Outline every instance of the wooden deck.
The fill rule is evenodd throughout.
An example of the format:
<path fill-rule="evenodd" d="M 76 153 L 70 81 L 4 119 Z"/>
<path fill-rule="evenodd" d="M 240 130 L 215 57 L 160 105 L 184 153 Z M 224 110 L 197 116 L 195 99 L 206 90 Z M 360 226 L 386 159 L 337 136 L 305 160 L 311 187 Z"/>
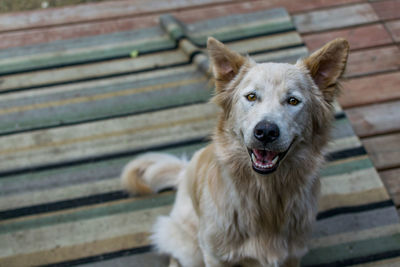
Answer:
<path fill-rule="evenodd" d="M 237 1 L 218 0 L 182 1 L 150 1 L 127 0 L 123 1 L 108 1 L 61 8 L 0 15 L 0 48 L 15 47 L 101 34 L 143 28 L 157 25 L 159 15 L 166 12 L 171 13 L 184 22 L 191 23 L 201 20 L 231 14 L 247 13 L 279 6 L 285 7 L 294 18 L 294 22 L 307 46 L 311 51 L 333 38 L 341 36 L 350 40 L 351 50 L 344 88 L 340 101 L 350 119 L 355 130 L 365 146 L 396 204 L 400 205 L 400 131 L 400 54 L 399 50 L 400 36 L 400 0 L 390 0 L 371 1 L 363 0 L 317 0 L 303 1 L 279 0 L 259 1 L 255 0 Z"/>
<path fill-rule="evenodd" d="M 108 82 L 102 82 L 100 90 L 92 87 L 98 77 L 110 77 L 110 84 L 114 74 L 133 73 L 140 68 L 159 66 L 178 65 L 188 60 L 187 55 L 176 50 L 161 61 L 159 55 L 146 54 L 136 60 L 137 65 L 126 59 L 117 57 L 121 51 L 131 51 L 123 43 L 116 49 L 108 51 L 108 56 L 116 58 L 106 63 L 109 68 L 102 68 L 102 62 L 50 69 L 80 59 L 86 62 L 99 57 L 99 50 L 86 48 L 90 42 L 107 47 L 106 41 L 100 35 L 115 33 L 115 38 L 122 38 L 118 33 L 122 31 L 142 29 L 159 25 L 159 15 L 169 12 L 185 23 L 192 23 L 234 14 L 245 14 L 282 6 L 286 8 L 292 16 L 295 25 L 307 47 L 312 51 L 324 43 L 338 36 L 346 37 L 350 42 L 351 50 L 343 91 L 340 102 L 373 162 L 397 207 L 400 207 L 400 14 L 400 0 L 369 1 L 365 0 L 312 0 L 308 1 L 274 0 L 265 1 L 251 0 L 242 1 L 212 0 L 159 1 L 121 0 L 59 8 L 0 15 L 0 48 L 15 48 L 12 53 L 18 54 L 18 47 L 58 41 L 66 42 L 81 54 L 73 59 L 67 52 L 62 58 L 57 51 L 42 53 L 35 61 L 35 70 L 39 66 L 46 68 L 46 74 L 40 70 L 32 72 L 32 67 L 23 56 L 0 61 L 2 103 L 0 115 L 4 118 L 0 132 L 10 143 L 4 143 L 0 155 L 20 149 L 25 156 L 21 158 L 0 161 L 0 168 L 11 169 L 15 166 L 25 166 L 27 170 L 30 164 L 39 164 L 44 159 L 39 155 L 29 153 L 45 143 L 46 137 L 54 142 L 40 150 L 50 155 L 57 149 L 64 149 L 63 160 L 75 159 L 81 153 L 104 153 L 108 151 L 107 144 L 111 142 L 121 150 L 125 149 L 126 143 L 122 143 L 120 138 L 135 146 L 142 135 L 151 135 L 151 126 L 140 127 L 146 121 L 139 116 L 122 118 L 99 124 L 95 116 L 112 116 L 109 106 L 114 103 L 100 102 L 78 110 L 66 111 L 67 121 L 62 122 L 71 125 L 79 121 L 94 122 L 59 133 L 72 135 L 71 143 L 62 148 L 65 143 L 62 139 L 58 140 L 57 128 L 50 129 L 60 124 L 60 120 L 53 108 L 61 104 L 72 104 L 86 101 L 91 98 L 104 99 L 115 97 L 121 100 L 120 112 L 126 108 L 125 101 L 140 101 L 130 96 L 135 89 L 141 93 L 163 87 L 155 84 L 138 83 L 138 88 L 125 88 L 123 84 L 112 92 L 107 88 Z M 178 67 L 175 74 L 163 82 L 167 86 L 181 86 L 193 83 L 193 93 L 205 82 L 204 77 L 193 72 L 189 77 Z M 17 108 L 13 103 L 23 106 L 21 111 L 35 110 L 39 105 L 28 101 L 19 103 L 13 93 L 18 93 L 19 97 L 32 95 L 45 103 L 40 107 L 48 113 L 31 112 L 22 125 L 15 125 L 12 120 L 21 118 L 14 114 Z M 53 190 L 48 199 L 63 199 L 63 195 L 68 194 L 77 198 L 85 196 L 78 185 L 68 187 L 68 192 Z M 30 129 L 42 129 L 51 130 L 38 132 L 21 144 L 19 139 L 8 134 L 15 132 L 22 134 Z M 284 36 L 286 42 L 295 45 L 293 55 L 304 53 L 295 35 L 290 32 Z M 122 126 L 128 122 L 141 128 L 139 133 L 128 128 L 115 132 L 107 131 L 117 125 Z M 152 123 L 166 124 L 170 113 L 155 113 Z M 86 80 L 87 95 L 74 94 L 83 84 L 69 84 L 65 82 Z M 101 181 L 90 189 L 95 192 L 109 183 L 110 192 L 116 188 L 116 184 L 105 181 Z M 51 87 L 36 94 L 25 89 L 45 86 L 54 85 L 57 89 L 52 96 Z M 108 164 L 120 168 L 131 156 L 120 155 L 122 160 L 111 160 Z M 118 241 L 123 246 L 130 245 L 128 237 L 142 243 L 144 237 L 131 235 Z M 177 100 L 161 94 L 157 102 L 166 106 Z M 210 126 L 206 121 L 195 118 L 194 129 Z M 59 184 L 75 178 L 66 172 L 57 178 Z M 85 147 L 79 146 L 79 142 L 90 137 L 94 143 Z M 73 42 L 74 38 L 100 36 L 85 42 Z M 77 172 L 88 180 L 91 172 L 82 168 Z M 76 245 L 69 253 L 90 253 Z M 50 170 L 42 180 L 50 181 L 56 177 Z M 374 190 L 368 197 L 382 197 L 382 190 Z M 210 92 L 205 91 L 196 95 L 199 99 L 208 98 Z M 24 207 L 27 203 L 18 202 L 2 206 Z M 159 43 L 164 49 L 174 45 L 165 40 Z M 98 175 L 105 169 L 104 164 L 95 165 Z M 162 196 L 160 202 L 171 203 L 170 195 Z M 139 81 L 138 76 L 126 77 L 125 82 Z M 39 52 L 33 47 L 24 52 L 33 55 Z M 131 204 L 123 198 L 118 205 L 125 207 Z M 189 111 L 187 117 L 181 118 L 185 123 L 193 120 Z M 377 186 L 371 178 L 364 188 Z M 103 242 L 97 246 L 105 250 L 110 246 Z M 166 212 L 163 203 L 155 212 Z M 203 112 L 207 110 L 201 105 L 193 107 Z M 139 103 L 133 112 L 143 112 Z M 331 200 L 327 198 L 323 202 L 327 209 Z M 59 57 L 57 62 L 51 60 L 55 54 Z M 145 211 L 135 216 L 149 216 Z M 189 144 L 190 149 L 196 149 L 198 145 Z M 82 225 L 90 232 L 90 224 Z M 238 49 L 244 51 L 243 45 L 237 44 Z M 382 265 L 390 264 L 390 260 L 384 260 Z M 160 77 L 169 71 L 161 70 Z M 333 197 L 335 188 L 333 183 L 331 193 Z M 363 201 L 362 193 L 356 201 Z M 204 134 L 197 131 L 193 137 Z M 0 51 L 0 58 L 7 57 Z M 55 165 L 58 158 L 51 158 Z M 96 136 L 85 135 L 98 132 Z M 121 197 L 110 195 L 109 199 Z M 388 233 L 394 229 L 384 228 Z M 64 234 L 69 229 L 60 229 Z M 356 197 L 344 201 L 355 201 Z M 25 179 L 22 173 L 18 179 Z M 51 112 L 54 117 L 46 117 Z M 39 186 L 31 183 L 32 188 Z M 92 114 L 86 111 L 97 111 Z"/>

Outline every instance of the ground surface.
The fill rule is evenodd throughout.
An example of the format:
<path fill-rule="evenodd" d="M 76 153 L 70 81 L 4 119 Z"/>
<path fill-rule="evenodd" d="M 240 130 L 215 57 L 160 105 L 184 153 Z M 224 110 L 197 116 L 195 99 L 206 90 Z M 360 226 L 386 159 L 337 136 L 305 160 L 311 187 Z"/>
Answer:
<path fill-rule="evenodd" d="M 288 10 L 307 47 L 312 51 L 331 39 L 341 36 L 350 40 L 351 52 L 342 95 L 340 100 L 357 134 L 361 139 L 397 207 L 400 203 L 400 56 L 399 50 L 400 32 L 400 0 L 369 1 L 365 0 L 310 0 L 306 1 L 276 0 L 263 1 L 253 0 L 238 1 L 216 0 L 171 0 L 167 1 L 139 0 L 116 0 L 54 8 L 41 9 L 19 13 L 4 13 L 0 15 L 0 48 L 16 47 L 104 34 L 157 26 L 160 14 L 171 13 L 184 22 L 189 23 L 234 14 L 249 13 L 281 6 Z M 78 80 L 82 77 L 103 76 L 104 66 L 98 63 L 95 68 L 89 64 L 80 67 L 49 70 L 45 76 L 27 72 L 2 76 L 2 89 L 12 91 L 8 96 L 12 100 L 14 94 L 24 93 L 24 87 L 35 86 L 39 87 L 50 80 L 62 84 L 65 79 Z M 120 199 L 111 205 L 99 204 L 98 214 L 80 213 L 86 207 L 79 207 L 61 214 L 54 212 L 48 216 L 31 218 L 30 227 L 36 222 L 44 224 L 55 224 L 59 218 L 75 220 L 75 216 L 98 216 L 112 212 L 108 206 L 115 208 L 126 207 L 132 200 Z M 104 238 L 103 242 L 65 248 L 65 254 L 81 253 L 91 255 L 86 248 L 109 251 L 110 245 L 104 239 L 128 248 L 133 238 L 124 234 L 119 239 L 112 240 Z M 362 188 L 366 195 L 359 195 L 357 201 L 375 195 L 367 189 L 376 185 L 361 180 L 362 186 L 355 188 L 342 182 L 330 185 L 333 194 L 337 185 L 351 190 Z M 68 191 L 55 191 L 37 197 L 62 198 L 63 194 L 87 196 L 80 186 L 71 186 Z M 102 234 L 108 235 L 108 224 L 119 224 L 116 231 L 129 231 L 122 215 L 119 220 L 106 221 L 102 218 L 96 221 L 104 227 Z M 114 72 L 124 72 L 129 67 L 133 69 L 138 66 L 127 64 L 131 61 L 123 59 L 114 61 Z M 357 219 L 356 224 L 360 222 L 387 223 L 392 217 L 373 214 L 373 219 Z M 78 227 L 87 231 L 80 236 L 75 236 L 81 244 L 91 234 L 92 224 L 88 223 Z M 84 137 L 88 129 L 82 127 L 81 131 L 68 131 L 70 136 L 77 136 L 73 141 L 84 141 L 89 138 Z M 115 133 L 96 135 L 97 139 L 126 135 L 134 137 L 128 130 Z M 76 175 L 62 177 L 48 173 L 48 179 L 56 177 L 58 183 L 71 182 Z M 373 246 L 369 243 L 367 247 L 382 248 L 391 243 L 384 239 L 379 239 Z M 39 148 L 25 143 L 16 143 L 25 149 L 17 152 L 24 153 Z M 40 144 L 52 137 L 37 134 L 32 142 Z M 338 239 L 358 239 L 356 232 L 339 235 Z M 28 236 L 37 246 L 39 237 L 46 236 L 39 230 L 35 232 L 41 234 Z M 15 227 L 29 227 L 17 218 L 12 222 Z M 94 132 L 108 130 L 104 126 L 97 128 L 95 122 L 90 130 Z M 137 212 L 138 220 L 150 215 L 145 211 Z M 23 2 L 2 0 L 2 4 L 11 3 L 16 7 Z M 26 1 L 35 8 L 39 7 L 42 1 Z M 11 201 L 2 205 L 25 206 L 17 201 Z M 100 150 L 112 143 L 108 141 L 95 147 Z M 94 177 L 93 173 L 88 173 L 82 168 L 79 172 L 88 177 Z M 381 235 L 369 230 L 367 235 L 371 238 Z M 57 146 L 56 150 L 66 143 L 54 142 L 50 145 Z M 389 228 L 379 228 L 389 235 L 393 229 Z M 135 240 L 139 243 L 143 241 L 143 236 L 137 235 Z M 153 64 L 166 64 L 155 57 Z M 360 248 L 351 244 L 345 248 L 351 250 Z M 70 228 L 59 228 L 67 236 Z M 29 160 L 39 162 L 40 158 L 36 155 Z M 70 4 L 74 1 L 61 1 L 57 4 Z M 0 152 L 4 154 L 15 148 L 11 147 Z M 34 175 L 20 179 L 35 180 Z M 83 101 L 85 95 L 73 96 Z M 181 60 L 178 54 L 170 60 Z M 69 100 L 56 101 L 48 100 L 63 104 Z M 334 221 L 331 223 L 343 229 L 341 225 Z M 69 149 L 66 153 L 74 153 L 75 149 Z M 14 244 L 14 249 L 24 249 L 19 246 Z M 27 104 L 28 108 L 32 109 L 36 106 Z M 97 192 L 98 188 L 93 187 L 93 194 Z M 56 226 L 52 228 L 54 233 L 58 231 Z M 42 254 L 37 254 L 37 259 L 42 258 Z M 105 175 L 100 166 L 99 173 Z M 98 98 L 108 96 L 107 92 Z M 81 146 L 77 151 L 85 151 Z M 60 203 L 75 204 L 70 201 Z M 1 164 L 6 165 L 3 157 Z M 110 194 L 109 199 L 117 196 Z M 123 145 L 115 141 L 116 146 Z M 119 170 L 121 166 L 114 162 Z M 336 195 L 331 201 L 337 201 Z M 88 204 L 93 199 L 86 199 Z M 72 92 L 74 87 L 68 87 Z M 357 194 L 352 194 L 347 200 Z M 47 221 L 51 217 L 53 221 Z M 59 241 L 48 236 L 52 240 Z"/>
<path fill-rule="evenodd" d="M 40 9 L 44 8 L 59 7 L 78 4 L 94 2 L 100 2 L 106 0 L 46 0 L 48 1 L 40 0 L 2 0 L 0 3 L 0 13 L 13 12 L 32 10 Z"/>

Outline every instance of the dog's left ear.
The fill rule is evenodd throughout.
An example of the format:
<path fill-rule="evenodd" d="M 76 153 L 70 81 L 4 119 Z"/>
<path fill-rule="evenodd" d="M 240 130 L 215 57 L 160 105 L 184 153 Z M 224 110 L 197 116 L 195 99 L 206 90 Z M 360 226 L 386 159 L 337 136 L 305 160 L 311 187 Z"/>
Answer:
<path fill-rule="evenodd" d="M 342 75 L 345 69 L 349 51 L 349 45 L 346 39 L 338 38 L 326 44 L 303 61 L 315 83 L 322 92 L 326 101 L 331 102 L 337 94 L 338 90 L 337 86 L 338 80 Z"/>
<path fill-rule="evenodd" d="M 216 87 L 217 93 L 223 90 L 230 81 L 238 74 L 241 67 L 246 63 L 247 59 L 243 56 L 236 52 L 231 50 L 226 46 L 222 43 L 212 37 L 209 37 L 207 43 L 207 48 L 209 52 L 211 63 L 212 71 L 216 80 Z"/>

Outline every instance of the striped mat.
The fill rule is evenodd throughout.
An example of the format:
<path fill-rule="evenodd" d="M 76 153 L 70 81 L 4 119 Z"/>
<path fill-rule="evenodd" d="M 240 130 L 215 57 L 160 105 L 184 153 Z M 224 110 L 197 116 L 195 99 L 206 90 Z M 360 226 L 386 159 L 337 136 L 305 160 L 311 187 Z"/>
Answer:
<path fill-rule="evenodd" d="M 145 197 L 130 197 L 120 189 L 118 177 L 123 166 L 139 153 L 154 150 L 188 156 L 209 142 L 209 135 L 216 122 L 217 107 L 207 102 L 213 92 L 206 73 L 208 62 L 205 52 L 206 37 L 211 35 L 226 43 L 236 51 L 249 54 L 258 61 L 292 62 L 308 53 L 287 12 L 282 8 L 248 14 L 227 16 L 186 25 L 169 15 L 160 16 L 160 27 L 55 42 L 37 46 L 10 48 L 0 52 L 0 266 L 167 266 L 167 257 L 155 255 L 148 241 L 148 232 L 156 216 L 169 213 L 174 197 L 173 191 Z M 400 260 L 400 228 L 396 210 L 365 151 L 342 110 L 337 107 L 333 132 L 333 139 L 326 151 L 327 163 L 322 172 L 322 195 L 310 250 L 303 260 L 302 266 L 342 266 L 362 264 L 366 266 L 395 266 Z"/>

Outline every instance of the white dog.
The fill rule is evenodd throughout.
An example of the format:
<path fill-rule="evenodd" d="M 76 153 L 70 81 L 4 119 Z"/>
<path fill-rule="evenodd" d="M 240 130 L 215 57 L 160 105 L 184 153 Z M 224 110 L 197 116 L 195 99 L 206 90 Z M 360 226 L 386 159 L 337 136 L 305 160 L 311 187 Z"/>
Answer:
<path fill-rule="evenodd" d="M 171 255 L 171 266 L 298 266 L 301 258 L 306 252 L 310 228 L 316 216 L 319 187 L 318 172 L 323 161 L 321 150 L 328 140 L 329 130 L 333 115 L 332 102 L 338 92 L 338 80 L 344 71 L 349 49 L 347 40 L 337 39 L 329 43 L 305 59 L 299 60 L 295 65 L 280 63 L 267 63 L 259 64 L 230 50 L 217 40 L 210 37 L 207 44 L 216 84 L 216 94 L 213 100 L 222 110 L 211 144 L 197 152 L 189 162 L 164 154 L 145 154 L 126 165 L 121 178 L 126 189 L 135 194 L 151 193 L 170 186 L 178 188 L 176 199 L 170 215 L 158 219 L 153 228 L 152 241 L 159 251 Z"/>

